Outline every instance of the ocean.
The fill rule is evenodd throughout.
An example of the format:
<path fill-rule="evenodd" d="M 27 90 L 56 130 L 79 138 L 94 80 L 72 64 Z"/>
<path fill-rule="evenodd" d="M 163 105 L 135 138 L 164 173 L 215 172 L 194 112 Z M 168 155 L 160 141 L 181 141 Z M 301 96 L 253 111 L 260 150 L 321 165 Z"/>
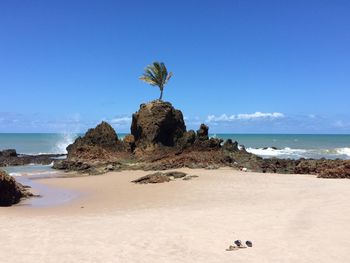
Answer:
<path fill-rule="evenodd" d="M 266 158 L 270 157 L 287 158 L 309 158 L 350 159 L 350 135 L 318 135 L 286 134 L 213 134 L 210 136 L 225 139 L 230 138 L 239 142 L 240 145 L 244 145 L 248 151 Z M 27 154 L 58 153 L 66 153 L 66 147 L 76 139 L 80 134 L 43 133 L 0 133 L 0 150 L 7 149 L 16 149 L 18 153 Z M 126 134 L 120 134 L 118 138 L 122 138 Z"/>

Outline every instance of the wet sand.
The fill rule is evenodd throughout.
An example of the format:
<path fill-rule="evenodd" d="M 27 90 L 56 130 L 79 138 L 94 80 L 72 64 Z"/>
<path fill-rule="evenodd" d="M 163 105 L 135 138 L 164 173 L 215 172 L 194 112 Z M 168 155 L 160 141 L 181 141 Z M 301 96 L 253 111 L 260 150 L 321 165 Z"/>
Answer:
<path fill-rule="evenodd" d="M 284 175 L 247 173 L 234 171 L 230 169 L 210 170 L 199 170 L 179 169 L 199 177 L 189 181 L 177 180 L 169 183 L 150 185 L 134 185 L 130 181 L 148 173 L 141 171 L 129 171 L 89 177 L 40 179 L 38 182 L 47 186 L 80 193 L 68 203 L 46 207 L 21 205 L 0 209 L 0 262 L 350 262 L 350 207 L 348 203 L 350 199 L 350 180 L 333 180 L 319 179 L 309 175 Z M 253 247 L 229 252 L 224 250 L 236 239 L 249 240 L 253 241 Z"/>

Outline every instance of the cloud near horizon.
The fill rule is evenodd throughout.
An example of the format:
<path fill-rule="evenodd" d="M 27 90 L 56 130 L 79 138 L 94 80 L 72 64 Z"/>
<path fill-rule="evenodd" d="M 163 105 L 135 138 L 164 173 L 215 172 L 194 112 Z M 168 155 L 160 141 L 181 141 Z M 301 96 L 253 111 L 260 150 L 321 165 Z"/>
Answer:
<path fill-rule="evenodd" d="M 263 119 L 266 120 L 270 120 L 283 118 L 286 116 L 282 113 L 276 112 L 271 113 L 255 112 L 256 113 L 247 114 L 243 114 L 231 115 L 223 114 L 219 116 L 213 115 L 209 115 L 206 120 L 208 122 L 228 122 L 240 120 L 259 120 Z"/>
<path fill-rule="evenodd" d="M 202 122 L 208 124 L 212 133 L 333 133 L 350 134 L 350 119 L 347 115 L 333 116 L 327 116 L 312 114 L 293 115 L 276 112 L 256 112 L 254 113 L 249 113 L 229 115 L 225 114 L 219 115 L 210 115 L 206 117 L 194 116 L 186 116 L 184 117 L 188 131 L 191 129 L 196 130 Z M 111 116 L 107 116 L 101 119 L 93 119 L 88 116 L 77 113 L 68 116 L 54 117 L 48 115 L 36 114 L 28 114 L 9 112 L 0 112 L 0 132 L 6 132 L 10 133 L 19 132 L 32 132 L 83 133 L 95 126 L 102 121 L 106 121 L 114 127 L 117 133 L 129 133 L 132 119 L 131 114 L 123 114 Z"/>

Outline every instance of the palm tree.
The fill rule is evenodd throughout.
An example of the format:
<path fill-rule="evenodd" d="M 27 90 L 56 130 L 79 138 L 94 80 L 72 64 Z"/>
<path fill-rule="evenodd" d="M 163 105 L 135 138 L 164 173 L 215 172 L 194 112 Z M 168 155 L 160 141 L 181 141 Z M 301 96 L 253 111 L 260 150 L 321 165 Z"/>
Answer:
<path fill-rule="evenodd" d="M 160 90 L 160 96 L 159 100 L 162 100 L 164 87 L 172 76 L 173 74 L 172 72 L 168 72 L 166 67 L 164 63 L 160 62 L 153 62 L 153 64 L 146 67 L 145 70 L 144 74 L 140 77 L 141 80 L 153 86 L 158 86 Z"/>

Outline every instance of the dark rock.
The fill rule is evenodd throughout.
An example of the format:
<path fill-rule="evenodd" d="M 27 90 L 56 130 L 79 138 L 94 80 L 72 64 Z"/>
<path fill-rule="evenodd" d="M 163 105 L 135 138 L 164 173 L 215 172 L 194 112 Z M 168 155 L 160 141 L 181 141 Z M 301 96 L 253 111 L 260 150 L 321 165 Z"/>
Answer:
<path fill-rule="evenodd" d="M 171 181 L 171 179 L 167 175 L 157 172 L 159 173 L 150 174 L 139 178 L 131 182 L 140 184 L 157 183 L 162 183 Z"/>
<path fill-rule="evenodd" d="M 1 170 L 0 171 L 0 206 L 10 206 L 17 203 L 23 198 L 28 197 L 33 195 L 31 193 L 27 191 L 25 187 L 19 183 L 17 183 L 13 177 L 9 175 L 5 172 Z"/>
<path fill-rule="evenodd" d="M 236 141 L 234 142 L 230 139 L 229 139 L 225 141 L 223 145 L 223 150 L 225 150 L 231 152 L 235 152 L 239 151 L 238 144 L 238 142 Z"/>
<path fill-rule="evenodd" d="M 209 127 L 207 125 L 203 124 L 201 124 L 199 130 L 197 130 L 197 139 L 201 141 L 204 141 L 209 139 L 208 134 Z"/>
<path fill-rule="evenodd" d="M 130 135 L 126 135 L 123 140 L 124 144 L 126 147 L 127 151 L 133 152 L 134 151 L 136 146 L 135 142 L 135 138 L 134 136 L 129 134 Z"/>
<path fill-rule="evenodd" d="M 32 155 L 23 155 L 25 154 L 18 155 L 15 150 L 5 150 L 1 152 L 0 157 L 0 167 L 11 166 L 25 165 L 32 164 L 39 164 L 46 165 L 51 164 L 54 160 L 56 158 L 64 156 L 64 154 L 54 154 Z"/>
<path fill-rule="evenodd" d="M 175 179 L 182 178 L 186 176 L 186 173 L 182 172 L 174 171 L 170 172 L 165 173 L 166 176 L 173 177 Z"/>
<path fill-rule="evenodd" d="M 88 130 L 86 134 L 82 137 L 78 137 L 75 142 L 67 147 L 68 157 L 69 158 L 75 157 L 78 151 L 85 147 L 90 150 L 94 149 L 101 148 L 107 151 L 119 151 L 123 148 L 122 144 L 118 139 L 117 135 L 114 129 L 106 122 L 102 122 L 94 128 Z"/>
<path fill-rule="evenodd" d="M 17 157 L 17 153 L 15 149 L 8 149 L 6 150 L 0 151 L 0 156 L 3 157 Z"/>
<path fill-rule="evenodd" d="M 91 168 L 91 165 L 85 162 L 81 161 L 63 160 L 59 160 L 55 162 L 54 163 L 52 168 L 55 169 L 62 170 L 81 171 L 85 171 Z"/>
<path fill-rule="evenodd" d="M 350 179 L 350 163 L 346 163 L 348 164 L 344 164 L 337 167 L 325 169 L 320 172 L 318 176 L 320 178 L 346 178 Z"/>
<path fill-rule="evenodd" d="M 196 133 L 192 130 L 188 131 L 183 134 L 183 136 L 180 141 L 180 145 L 184 148 L 189 147 L 194 144 L 194 143 L 196 139 Z"/>
<path fill-rule="evenodd" d="M 194 149 L 202 151 L 205 150 L 218 150 L 222 148 L 221 145 L 221 144 L 223 141 L 222 139 L 216 138 L 212 138 L 205 140 L 204 141 L 202 136 L 202 140 L 197 139 L 194 144 L 193 147 Z"/>
<path fill-rule="evenodd" d="M 164 102 L 157 100 L 146 104 L 142 104 L 138 112 L 134 113 L 132 117 L 131 133 L 135 139 L 136 146 L 146 147 L 150 145 L 159 144 L 163 146 L 175 146 L 180 138 L 182 138 L 186 131 L 186 127 L 183 118 L 182 112 L 176 109 L 168 102 Z"/>

